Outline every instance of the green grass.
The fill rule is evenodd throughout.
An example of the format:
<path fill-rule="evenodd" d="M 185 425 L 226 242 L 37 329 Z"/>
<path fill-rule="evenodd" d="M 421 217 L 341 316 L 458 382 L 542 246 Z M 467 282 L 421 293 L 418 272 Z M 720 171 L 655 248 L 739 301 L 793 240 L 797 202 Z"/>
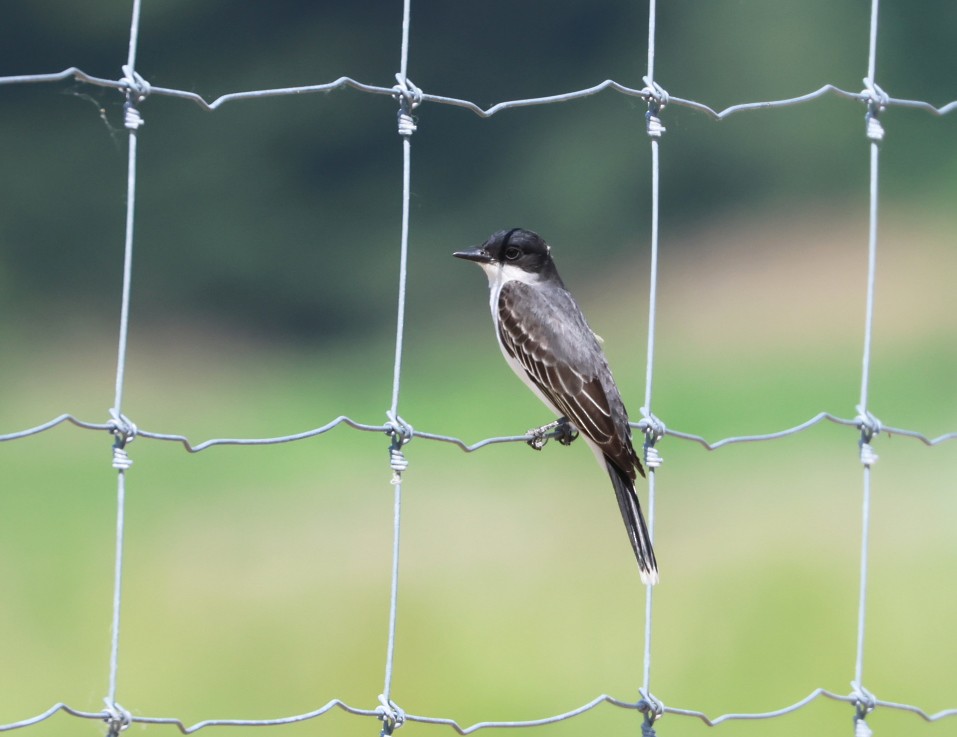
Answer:
<path fill-rule="evenodd" d="M 139 439 L 131 447 L 118 701 L 138 715 L 178 716 L 188 723 L 209 718 L 268 718 L 309 711 L 334 698 L 372 709 L 383 686 L 393 512 L 387 438 L 340 427 L 319 439 L 262 448 L 216 447 L 191 456 L 178 445 Z M 407 447 L 394 698 L 406 711 L 460 721 L 533 719 L 575 708 L 602 693 L 633 700 L 641 683 L 645 600 L 607 482 L 585 448 L 494 446 L 472 454 L 420 439 Z M 846 694 L 854 669 L 862 482 L 853 430 L 825 424 L 794 438 L 712 452 L 666 438 L 658 486 L 656 539 L 663 578 L 654 599 L 653 690 L 669 705 L 718 713 L 775 710 L 821 687 Z M 66 426 L 27 440 L 1 444 L 0 606 L 0 724 L 33 715 L 62 700 L 79 709 L 98 710 L 106 693 L 112 584 L 115 483 L 107 437 Z M 786 256 L 761 279 L 795 291 L 782 306 L 752 294 L 753 275 L 727 276 L 720 302 L 699 303 L 699 324 L 683 318 L 682 307 L 724 278 L 706 264 L 665 262 L 654 410 L 672 426 L 709 437 L 782 429 L 823 410 L 853 417 L 860 371 L 859 292 L 808 292 Z M 371 344 L 325 351 L 255 346 L 223 339 L 206 346 L 201 332 L 134 331 L 125 410 L 144 429 L 188 434 L 192 440 L 297 433 L 345 413 L 362 422 L 381 423 L 390 398 L 391 345 Z M 953 706 L 955 563 L 954 443 L 931 450 L 908 438 L 877 439 L 864 684 L 882 698 L 936 710 Z M 476 439 L 521 431 L 548 418 L 501 362 L 484 313 L 484 288 L 478 284 L 456 313 L 411 326 L 404 373 L 401 413 L 419 429 Z M 872 406 L 884 421 L 934 433 L 953 429 L 955 349 L 944 333 L 951 316 L 915 320 L 907 332 L 895 302 L 877 323 Z M 96 333 L 18 356 L 3 373 L 9 397 L 0 411 L 3 432 L 30 426 L 66 410 L 102 422 L 112 398 L 111 340 Z M 621 305 L 582 284 L 582 300 L 606 345 L 635 417 L 643 390 L 644 328 L 613 318 Z M 823 700 L 773 723 L 726 723 L 725 734 L 848 734 L 852 708 Z M 533 731 L 551 735 L 636 734 L 638 715 L 604 705 L 586 716 Z M 261 730 L 264 735 L 369 735 L 379 728 L 368 720 L 336 712 L 304 725 Z M 870 720 L 879 733 L 946 734 L 952 723 L 928 727 L 916 717 L 881 711 Z M 102 727 L 58 716 L 29 734 L 102 734 Z M 659 728 L 669 734 L 706 734 L 698 721 L 668 717 Z M 773 330 L 775 319 L 798 311 L 815 330 Z M 840 252 L 803 274 L 844 268 Z M 407 724 L 408 734 L 453 734 L 446 728 Z M 893 299 L 919 306 L 920 292 L 891 290 Z M 641 289 L 626 298 L 634 315 L 643 313 Z M 820 323 L 819 311 L 855 318 Z M 642 283 L 637 271 L 613 277 Z"/>

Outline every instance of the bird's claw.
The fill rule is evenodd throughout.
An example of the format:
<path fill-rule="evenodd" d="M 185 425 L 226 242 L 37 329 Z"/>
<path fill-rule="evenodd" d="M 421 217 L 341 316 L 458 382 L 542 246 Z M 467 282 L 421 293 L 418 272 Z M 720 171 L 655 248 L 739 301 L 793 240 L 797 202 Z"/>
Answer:
<path fill-rule="evenodd" d="M 554 437 L 558 442 L 564 446 L 570 445 L 578 436 L 579 432 L 565 417 L 541 427 L 528 430 L 526 434 L 531 437 L 525 442 L 532 448 L 539 451 L 543 448 L 550 438 Z"/>
<path fill-rule="evenodd" d="M 528 430 L 525 434 L 531 437 L 526 441 L 529 446 L 536 451 L 540 451 L 548 441 L 548 426 Z"/>

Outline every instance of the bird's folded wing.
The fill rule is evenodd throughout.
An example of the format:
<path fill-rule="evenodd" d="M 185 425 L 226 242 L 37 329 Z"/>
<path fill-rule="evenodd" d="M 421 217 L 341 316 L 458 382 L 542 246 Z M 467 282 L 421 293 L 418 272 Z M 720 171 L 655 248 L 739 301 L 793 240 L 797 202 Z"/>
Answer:
<path fill-rule="evenodd" d="M 566 290 L 556 289 L 545 292 L 518 281 L 504 284 L 499 297 L 499 330 L 502 344 L 540 390 L 583 434 L 600 447 L 607 457 L 633 478 L 637 460 L 631 447 L 627 416 L 601 348 L 574 300 Z"/>

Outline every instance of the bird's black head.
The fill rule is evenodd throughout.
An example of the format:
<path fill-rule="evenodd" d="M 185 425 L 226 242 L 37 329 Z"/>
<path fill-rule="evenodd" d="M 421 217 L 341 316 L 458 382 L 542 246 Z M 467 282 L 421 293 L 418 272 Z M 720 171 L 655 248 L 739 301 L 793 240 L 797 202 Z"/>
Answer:
<path fill-rule="evenodd" d="M 543 278 L 560 280 L 550 253 L 550 246 L 535 232 L 520 228 L 495 232 L 483 245 L 453 254 L 457 257 L 473 261 L 482 266 L 492 265 L 519 269 L 530 274 L 536 274 Z"/>

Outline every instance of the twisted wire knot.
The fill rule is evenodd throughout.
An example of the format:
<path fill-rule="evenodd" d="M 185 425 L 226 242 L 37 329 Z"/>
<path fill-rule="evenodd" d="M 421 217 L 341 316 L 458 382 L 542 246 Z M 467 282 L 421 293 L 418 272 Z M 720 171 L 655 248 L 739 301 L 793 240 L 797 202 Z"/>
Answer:
<path fill-rule="evenodd" d="M 878 118 L 879 114 L 887 107 L 890 99 L 886 92 L 882 89 L 871 78 L 863 78 L 864 89 L 861 94 L 867 104 L 868 110 L 865 118 L 866 122 L 866 135 L 871 142 L 879 143 L 883 140 L 885 132 Z"/>
<path fill-rule="evenodd" d="M 850 695 L 856 708 L 856 719 L 862 720 L 877 707 L 877 700 L 875 696 L 860 684 L 852 680 L 851 685 L 852 691 Z"/>
<path fill-rule="evenodd" d="M 642 418 L 638 424 L 639 429 L 644 433 L 652 445 L 664 437 L 667 431 L 665 424 L 645 407 L 643 405 L 639 410 Z"/>
<path fill-rule="evenodd" d="M 854 720 L 855 726 L 855 737 L 871 737 L 872 731 L 866 720 L 866 716 L 876 708 L 876 697 L 857 682 L 851 682 L 852 691 L 851 696 L 856 709 Z"/>
<path fill-rule="evenodd" d="M 655 446 L 657 442 L 663 438 L 667 431 L 664 423 L 643 406 L 639 409 L 642 417 L 638 424 L 639 429 L 645 434 L 644 453 L 646 464 L 652 469 L 660 467 L 664 461 Z"/>
<path fill-rule="evenodd" d="M 860 444 L 860 458 L 862 465 L 869 467 L 875 464 L 879 459 L 879 455 L 874 451 L 872 446 L 869 443 L 862 440 Z"/>
<path fill-rule="evenodd" d="M 878 460 L 878 456 L 871 446 L 872 439 L 878 435 L 882 429 L 882 425 L 879 419 L 878 419 L 861 405 L 856 406 L 858 414 L 856 419 L 857 425 L 861 432 L 860 449 L 861 461 L 863 465 L 868 466 L 872 465 Z"/>
<path fill-rule="evenodd" d="M 398 135 L 405 137 L 409 137 L 417 130 L 417 126 L 413 117 L 409 114 L 401 110 L 400 110 L 397 116 L 398 122 Z"/>
<path fill-rule="evenodd" d="M 120 81 L 126 89 L 128 97 L 132 98 L 132 102 L 135 104 L 141 103 L 151 93 L 151 86 L 139 73 L 135 71 L 128 65 L 122 65 L 123 76 Z"/>
<path fill-rule="evenodd" d="M 875 143 L 879 143 L 883 140 L 885 133 L 883 127 L 875 115 L 869 112 L 866 117 L 866 135 L 868 139 Z"/>
<path fill-rule="evenodd" d="M 397 484 L 401 482 L 401 475 L 408 467 L 408 462 L 402 451 L 402 447 L 413 439 L 414 433 L 412 426 L 392 411 L 387 411 L 387 417 L 389 421 L 387 425 L 387 433 L 391 435 L 392 441 L 390 448 L 390 466 L 393 472 L 392 483 Z"/>
<path fill-rule="evenodd" d="M 856 418 L 857 427 L 861 430 L 863 438 L 868 442 L 880 433 L 882 429 L 882 422 L 861 405 L 857 405 L 855 408 L 858 413 Z"/>
<path fill-rule="evenodd" d="M 643 95 L 649 98 L 649 103 L 656 105 L 658 113 L 670 102 L 670 95 L 655 81 L 646 75 L 643 80 L 646 86 L 642 91 Z"/>
<path fill-rule="evenodd" d="M 881 431 L 881 421 L 865 409 L 860 403 L 856 408 L 857 410 L 857 426 L 861 433 L 861 439 L 859 444 L 861 447 L 861 463 L 866 466 L 872 466 L 877 462 L 878 456 L 871 446 L 871 442 Z"/>
<path fill-rule="evenodd" d="M 646 114 L 646 131 L 651 138 L 659 139 L 666 130 L 659 116 L 669 102 L 670 98 L 667 92 L 654 80 L 647 76 L 643 78 L 646 87 L 641 91 L 648 100 L 648 110 Z"/>
<path fill-rule="evenodd" d="M 642 730 L 644 735 L 646 726 L 650 729 L 653 724 L 664 715 L 665 709 L 663 702 L 653 695 L 646 688 L 639 688 L 639 694 L 642 698 L 636 705 L 637 709 L 644 714 L 645 720 Z"/>
<path fill-rule="evenodd" d="M 132 723 L 132 714 L 115 702 L 110 702 L 109 699 L 104 699 L 106 706 L 104 713 L 103 721 L 108 725 L 108 737 L 116 737 L 121 732 L 127 729 Z"/>
<path fill-rule="evenodd" d="M 856 737 L 871 737 L 873 733 L 872 730 L 866 721 L 864 717 L 855 716 L 854 720 L 855 724 L 854 732 Z"/>
<path fill-rule="evenodd" d="M 137 426 L 114 408 L 110 410 L 111 419 L 108 424 L 110 431 L 114 436 L 113 455 L 112 467 L 120 472 L 127 470 L 134 464 L 124 448 L 135 439 L 137 434 Z"/>
<path fill-rule="evenodd" d="M 145 122 L 138 110 L 132 103 L 128 102 L 124 104 L 124 126 L 128 129 L 134 131 L 138 130 Z"/>
<path fill-rule="evenodd" d="M 649 137 L 656 139 L 660 138 L 667 129 L 662 123 L 659 117 L 653 114 L 650 109 L 646 114 L 646 130 Z"/>
<path fill-rule="evenodd" d="M 663 459 L 657 449 L 652 445 L 646 443 L 643 448 L 645 464 L 649 469 L 657 469 L 664 463 Z"/>
<path fill-rule="evenodd" d="M 124 124 L 127 129 L 135 131 L 145 124 L 136 106 L 144 101 L 151 91 L 150 84 L 138 73 L 128 65 L 123 65 L 122 70 L 124 75 L 120 81 L 125 86 L 127 99 L 124 108 Z"/>
<path fill-rule="evenodd" d="M 112 465 L 114 469 L 124 471 L 128 470 L 133 464 L 133 460 L 128 455 L 125 449 L 117 445 L 114 445 L 113 452 L 113 458 Z"/>
<path fill-rule="evenodd" d="M 114 408 L 110 410 L 110 421 L 106 424 L 115 439 L 112 447 L 122 449 L 134 441 L 137 433 L 136 424 L 130 420 L 131 419 Z"/>
<path fill-rule="evenodd" d="M 881 112 L 886 108 L 889 103 L 890 99 L 889 95 L 873 80 L 868 77 L 863 78 L 864 89 L 861 94 L 866 100 L 869 107 L 875 108 L 875 112 Z"/>
<path fill-rule="evenodd" d="M 398 121 L 398 135 L 408 138 L 418 129 L 412 114 L 413 110 L 422 102 L 423 92 L 406 77 L 400 74 L 396 74 L 397 85 L 393 86 L 394 95 L 399 102 Z"/>
<path fill-rule="evenodd" d="M 391 483 L 396 484 L 400 483 L 401 479 L 401 474 L 407 469 L 409 464 L 403 453 L 399 448 L 394 447 L 390 449 L 390 466 L 393 472 Z"/>
<path fill-rule="evenodd" d="M 388 420 L 386 433 L 393 437 L 393 442 L 400 447 L 406 444 L 412 440 L 414 436 L 414 430 L 412 426 L 391 410 L 386 413 Z"/>
<path fill-rule="evenodd" d="M 379 720 L 383 722 L 383 726 L 380 733 L 381 737 L 387 737 L 404 724 L 406 716 L 404 711 L 393 701 L 380 694 L 378 698 L 381 705 L 375 709 Z"/>

